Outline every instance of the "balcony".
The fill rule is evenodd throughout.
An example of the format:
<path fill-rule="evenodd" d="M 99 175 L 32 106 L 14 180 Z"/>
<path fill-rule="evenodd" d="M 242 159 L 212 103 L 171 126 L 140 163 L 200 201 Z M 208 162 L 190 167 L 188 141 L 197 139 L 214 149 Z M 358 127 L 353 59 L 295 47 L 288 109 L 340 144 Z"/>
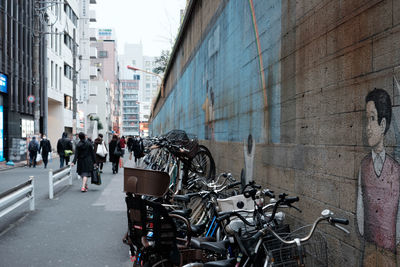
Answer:
<path fill-rule="evenodd" d="M 98 93 L 98 87 L 96 86 L 90 86 L 90 96 L 96 96 Z"/>
<path fill-rule="evenodd" d="M 97 57 L 97 48 L 95 47 L 90 47 L 90 58 L 92 59 L 96 59 Z"/>
<path fill-rule="evenodd" d="M 97 30 L 94 28 L 89 28 L 89 31 L 90 41 L 97 41 L 97 37 L 98 33 L 97 35 Z"/>
<path fill-rule="evenodd" d="M 90 78 L 97 78 L 98 74 L 97 67 L 93 66 L 90 66 Z"/>
<path fill-rule="evenodd" d="M 91 22 L 95 22 L 97 21 L 96 16 L 96 11 L 94 10 L 89 10 L 89 21 Z"/>

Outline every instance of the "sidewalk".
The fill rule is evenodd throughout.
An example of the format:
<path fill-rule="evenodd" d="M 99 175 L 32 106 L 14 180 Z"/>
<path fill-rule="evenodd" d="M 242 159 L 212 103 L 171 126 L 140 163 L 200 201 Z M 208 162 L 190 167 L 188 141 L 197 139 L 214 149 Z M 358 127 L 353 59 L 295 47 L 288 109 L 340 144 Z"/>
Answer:
<path fill-rule="evenodd" d="M 126 206 L 124 201 L 123 184 L 123 169 L 116 175 L 112 175 L 111 163 L 107 162 L 104 167 L 102 178 L 103 182 L 102 186 L 89 185 L 89 191 L 85 193 L 80 193 L 81 181 L 74 178 L 72 186 L 62 185 L 56 188 L 54 200 L 48 200 L 48 170 L 42 167 L 32 168 L 19 168 L 0 172 L 0 193 L 5 188 L 4 184 L 10 185 L 24 179 L 30 175 L 35 175 L 36 205 L 36 211 L 29 212 L 28 204 L 24 205 L 0 220 L 0 266 L 111 266 L 131 266 L 129 258 L 129 247 L 122 243 L 122 238 L 127 229 Z M 56 167 L 60 163 L 54 159 L 49 167 Z"/>

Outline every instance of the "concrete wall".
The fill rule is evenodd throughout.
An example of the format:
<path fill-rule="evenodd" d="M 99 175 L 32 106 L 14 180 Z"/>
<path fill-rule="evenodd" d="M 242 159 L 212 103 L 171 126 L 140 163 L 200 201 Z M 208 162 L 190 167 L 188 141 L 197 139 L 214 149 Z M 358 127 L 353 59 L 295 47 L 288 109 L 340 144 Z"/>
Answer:
<path fill-rule="evenodd" d="M 152 132 L 156 134 L 179 128 L 198 135 L 212 151 L 219 171 L 231 171 L 238 176 L 244 165 L 243 141 L 251 134 L 257 143 L 254 164 L 254 177 L 260 183 L 276 191 L 300 196 L 299 206 L 304 212 L 289 212 L 289 220 L 296 226 L 311 223 L 325 207 L 331 209 L 336 215 L 349 218 L 351 235 L 347 236 L 327 227 L 321 228 L 327 235 L 330 265 L 336 266 L 377 265 L 391 266 L 396 263 L 396 250 L 399 217 L 398 208 L 399 196 L 398 177 L 396 173 L 381 178 L 392 182 L 392 189 L 377 184 L 372 187 L 382 189 L 379 193 L 368 191 L 365 182 L 367 176 L 361 165 L 371 154 L 371 144 L 369 131 L 370 121 L 366 119 L 366 95 L 376 87 L 383 88 L 391 98 L 392 117 L 388 132 L 381 136 L 388 159 L 397 159 L 400 140 L 399 124 L 400 116 L 399 111 L 400 89 L 395 78 L 399 79 L 400 39 L 400 1 L 393 0 L 301 1 L 260 0 L 232 1 L 198 1 L 192 6 L 188 23 L 184 26 L 165 79 L 166 97 L 159 100 L 153 111 Z M 369 223 L 374 218 L 371 214 L 372 207 L 376 207 L 377 222 Z M 379 203 L 386 195 L 392 196 L 386 203 Z M 393 170 L 399 169 L 398 163 L 393 161 Z M 390 240 L 389 246 L 378 238 Z M 382 211 L 389 209 L 394 210 L 390 215 Z"/>

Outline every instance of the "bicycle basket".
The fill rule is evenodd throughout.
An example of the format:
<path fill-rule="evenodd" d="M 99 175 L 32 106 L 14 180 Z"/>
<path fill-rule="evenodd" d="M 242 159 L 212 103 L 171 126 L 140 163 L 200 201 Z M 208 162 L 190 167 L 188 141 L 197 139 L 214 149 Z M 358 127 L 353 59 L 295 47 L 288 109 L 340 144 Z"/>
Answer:
<path fill-rule="evenodd" d="M 132 168 L 124 167 L 124 192 L 133 193 L 133 194 L 160 197 L 164 196 L 167 191 L 170 182 L 170 178 L 168 173 L 164 172 L 144 169 Z"/>
<path fill-rule="evenodd" d="M 184 152 L 176 151 L 171 151 L 178 156 L 182 156 L 190 158 L 190 159 L 194 157 L 198 151 L 199 147 L 198 146 L 198 139 L 196 135 L 192 134 L 188 134 L 184 131 L 182 130 L 173 130 L 169 132 L 168 132 L 164 137 L 170 142 L 175 145 L 177 145 L 181 146 L 187 150 L 189 150 Z"/>
<path fill-rule="evenodd" d="M 269 251 L 275 266 L 299 266 L 300 259 L 302 258 L 304 262 L 305 266 L 318 267 L 327 266 L 327 248 L 326 239 L 320 231 L 316 230 L 313 235 L 311 239 L 306 242 L 302 243 L 300 253 L 296 244 L 291 245 L 287 245 L 282 243 L 276 239 L 273 239 L 268 242 L 265 242 L 269 248 L 267 247 Z M 296 230 L 291 233 L 286 235 L 285 239 L 291 240 L 297 237 L 304 237 L 309 231 L 311 226 L 305 226 Z"/>

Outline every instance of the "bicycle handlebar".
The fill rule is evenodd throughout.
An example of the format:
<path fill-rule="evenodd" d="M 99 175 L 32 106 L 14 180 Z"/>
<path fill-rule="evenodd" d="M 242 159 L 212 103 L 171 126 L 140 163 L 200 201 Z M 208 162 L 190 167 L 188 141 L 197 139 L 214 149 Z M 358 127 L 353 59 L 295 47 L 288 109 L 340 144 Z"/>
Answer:
<path fill-rule="evenodd" d="M 298 244 L 302 242 L 308 241 L 312 236 L 318 224 L 322 221 L 326 221 L 331 225 L 343 231 L 348 234 L 351 234 L 348 230 L 343 227 L 335 224 L 337 223 L 346 225 L 350 222 L 346 219 L 340 218 L 336 218 L 330 217 L 334 214 L 332 212 L 328 210 L 324 210 L 321 214 L 322 216 L 316 219 L 312 226 L 312 227 L 309 233 L 305 237 L 301 238 L 295 238 L 291 240 L 285 240 L 282 238 L 268 225 L 262 229 L 257 232 L 253 237 L 254 239 L 258 239 L 265 235 L 265 234 L 269 232 L 271 233 L 281 242 L 288 245 L 294 244 Z"/>

